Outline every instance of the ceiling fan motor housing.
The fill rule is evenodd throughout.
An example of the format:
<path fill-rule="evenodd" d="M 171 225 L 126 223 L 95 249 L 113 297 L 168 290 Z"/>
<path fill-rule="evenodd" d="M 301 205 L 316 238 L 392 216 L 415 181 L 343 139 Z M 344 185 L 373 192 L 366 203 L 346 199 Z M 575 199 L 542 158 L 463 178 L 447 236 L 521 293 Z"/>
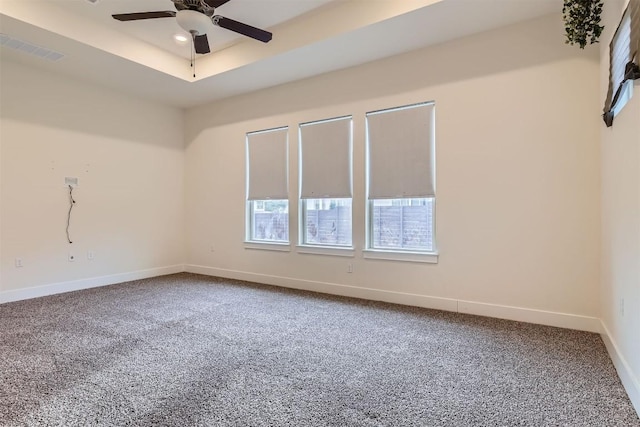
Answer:
<path fill-rule="evenodd" d="M 176 14 L 177 24 L 186 31 L 192 34 L 201 35 L 208 33 L 213 28 L 213 24 L 211 18 L 199 12 L 192 10 L 179 10 Z"/>
<path fill-rule="evenodd" d="M 201 12 L 210 17 L 214 15 L 214 7 L 210 5 L 204 0 L 173 0 L 175 6 L 177 10 L 192 10 Z"/>

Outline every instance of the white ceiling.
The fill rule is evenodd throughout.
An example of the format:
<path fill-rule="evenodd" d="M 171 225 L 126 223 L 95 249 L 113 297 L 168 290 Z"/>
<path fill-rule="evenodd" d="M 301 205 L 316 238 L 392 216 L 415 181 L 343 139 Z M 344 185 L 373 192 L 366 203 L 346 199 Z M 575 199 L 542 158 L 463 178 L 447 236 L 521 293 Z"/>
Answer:
<path fill-rule="evenodd" d="M 69 12 L 92 20 L 113 30 L 122 32 L 184 58 L 189 58 L 191 50 L 189 45 L 180 45 L 174 42 L 173 37 L 176 33 L 188 35 L 173 18 L 143 20 L 135 22 L 120 22 L 112 18 L 111 14 L 154 11 L 172 11 L 176 10 L 171 0 L 99 0 L 95 3 L 85 0 L 57 0 L 58 6 L 62 6 Z M 260 28 L 270 28 L 278 24 L 285 22 L 326 4 L 332 0 L 232 0 L 217 9 L 215 13 Z M 244 36 L 215 26 L 208 35 L 211 51 L 215 52 L 244 40 Z"/>
<path fill-rule="evenodd" d="M 195 79 L 189 61 L 190 47 L 176 45 L 173 35 L 182 31 L 173 18 L 126 22 L 113 20 L 110 14 L 168 10 L 175 10 L 171 0 L 99 0 L 94 4 L 87 0 L 0 0 L 0 33 L 66 55 L 60 61 L 49 61 L 3 45 L 0 49 L 0 60 L 24 63 L 89 81 L 117 90 L 165 104 L 185 108 L 363 63 L 540 16 L 561 11 L 562 0 L 233 0 L 217 9 L 215 13 L 273 32 L 273 39 L 267 45 L 215 26 L 208 35 L 212 53 L 197 56 Z"/>

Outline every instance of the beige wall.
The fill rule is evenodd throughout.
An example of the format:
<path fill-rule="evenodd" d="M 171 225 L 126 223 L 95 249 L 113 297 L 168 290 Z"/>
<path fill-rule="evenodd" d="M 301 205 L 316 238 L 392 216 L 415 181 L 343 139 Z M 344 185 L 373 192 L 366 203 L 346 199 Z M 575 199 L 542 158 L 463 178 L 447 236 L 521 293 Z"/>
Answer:
<path fill-rule="evenodd" d="M 411 294 L 395 301 L 416 302 L 419 297 L 438 297 L 425 305 L 451 307 L 461 300 L 597 317 L 600 249 L 599 96 L 597 92 L 599 63 L 597 48 L 584 51 L 563 44 L 561 17 L 554 15 L 414 52 L 189 110 L 186 115 L 186 210 L 188 262 L 192 270 L 304 288 L 379 298 L 385 292 Z M 243 244 L 245 213 L 245 132 L 283 125 L 290 125 L 291 238 L 297 242 L 297 123 L 349 114 L 354 115 L 354 258 L 311 255 L 245 249 Z M 364 114 L 371 110 L 430 100 L 436 101 L 437 169 L 437 241 L 441 257 L 437 265 L 363 259 L 361 251 L 364 239 Z M 347 273 L 347 263 L 353 263 L 353 273 Z"/>
<path fill-rule="evenodd" d="M 183 214 L 184 206 L 184 161 L 182 112 L 177 109 L 162 107 L 18 64 L 3 62 L 1 72 L 2 109 L 0 121 L 1 183 L 1 289 L 4 293 L 57 283 L 164 267 L 184 262 Z M 69 203 L 67 190 L 63 185 L 65 176 L 79 177 L 80 186 L 73 192 L 77 203 L 73 210 L 70 230 L 73 244 L 67 244 L 65 230 Z M 75 263 L 67 262 L 67 255 L 72 250 L 76 257 Z M 15 268 L 14 258 L 22 258 L 24 267 Z M 95 260 L 89 261 L 86 254 L 90 250 L 95 252 Z"/>
<path fill-rule="evenodd" d="M 640 413 L 640 85 L 636 83 L 633 97 L 616 118 L 612 127 L 607 128 L 601 123 L 602 205 L 602 260 L 601 317 L 620 359 L 618 369 L 636 408 Z M 600 92 L 603 105 L 607 89 L 609 72 L 609 43 L 623 13 L 625 1 L 606 1 L 603 20 L 605 31 L 601 40 L 601 77 Z"/>

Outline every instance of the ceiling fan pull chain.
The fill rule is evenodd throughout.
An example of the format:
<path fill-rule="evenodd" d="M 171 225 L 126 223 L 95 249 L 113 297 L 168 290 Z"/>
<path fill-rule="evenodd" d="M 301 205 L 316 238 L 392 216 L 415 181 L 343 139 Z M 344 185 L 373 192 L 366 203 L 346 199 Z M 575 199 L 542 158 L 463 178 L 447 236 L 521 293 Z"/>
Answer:
<path fill-rule="evenodd" d="M 191 52 L 192 61 L 191 62 L 191 66 L 193 69 L 193 76 L 195 79 L 196 75 L 195 69 L 196 57 L 195 46 L 196 34 L 195 32 L 191 32 L 192 37 Z"/>
<path fill-rule="evenodd" d="M 194 32 L 190 32 L 191 34 L 191 40 L 192 42 L 190 48 L 191 48 L 190 53 L 190 66 L 193 70 L 193 76 L 195 79 L 195 38 L 196 36 Z"/>

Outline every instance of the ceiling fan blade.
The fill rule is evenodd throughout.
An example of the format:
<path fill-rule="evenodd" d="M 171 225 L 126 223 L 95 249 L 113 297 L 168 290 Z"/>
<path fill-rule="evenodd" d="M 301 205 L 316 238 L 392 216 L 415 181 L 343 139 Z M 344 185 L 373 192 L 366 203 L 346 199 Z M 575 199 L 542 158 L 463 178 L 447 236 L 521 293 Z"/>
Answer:
<path fill-rule="evenodd" d="M 194 44 L 195 52 L 199 54 L 203 54 L 210 53 L 210 49 L 207 36 L 208 35 L 204 34 L 202 35 L 198 35 L 194 37 Z"/>
<path fill-rule="evenodd" d="M 216 14 L 213 18 L 213 23 L 221 27 L 260 41 L 267 43 L 272 39 L 272 33 L 225 17 Z"/>
<path fill-rule="evenodd" d="M 128 14 L 116 14 L 112 15 L 113 18 L 120 21 L 127 21 L 149 19 L 161 18 L 172 17 L 176 17 L 176 11 L 157 11 L 155 12 L 127 13 Z"/>
<path fill-rule="evenodd" d="M 206 2 L 210 7 L 217 8 L 231 0 L 205 0 L 205 4 Z"/>

